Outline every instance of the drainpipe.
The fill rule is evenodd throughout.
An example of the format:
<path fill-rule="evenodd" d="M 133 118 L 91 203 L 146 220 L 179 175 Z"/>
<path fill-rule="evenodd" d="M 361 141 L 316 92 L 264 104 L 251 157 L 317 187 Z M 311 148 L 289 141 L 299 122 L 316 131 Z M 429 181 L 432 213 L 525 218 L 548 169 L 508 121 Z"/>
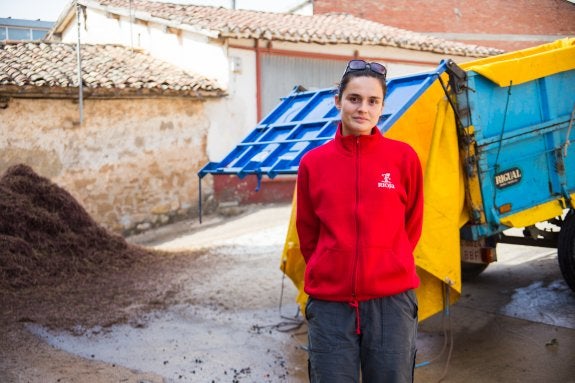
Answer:
<path fill-rule="evenodd" d="M 259 39 L 255 39 L 255 45 L 256 77 L 256 96 L 257 118 L 258 123 L 261 120 L 262 116 L 261 95 L 262 91 L 261 86 L 261 62 L 260 64 L 261 59 L 260 54 Z"/>
<path fill-rule="evenodd" d="M 77 29 L 77 45 L 76 49 L 77 57 L 77 65 L 78 85 L 79 95 L 78 93 L 79 107 L 79 113 L 80 125 L 84 124 L 83 123 L 83 95 L 82 72 L 81 60 L 80 47 L 80 29 L 81 31 L 80 16 L 81 6 L 77 1 L 76 3 Z"/>
<path fill-rule="evenodd" d="M 132 0 L 130 0 L 129 3 L 129 11 L 130 39 L 130 44 L 132 53 L 134 52 L 133 35 L 133 22 L 135 21 L 135 17 L 133 17 L 132 12 Z"/>

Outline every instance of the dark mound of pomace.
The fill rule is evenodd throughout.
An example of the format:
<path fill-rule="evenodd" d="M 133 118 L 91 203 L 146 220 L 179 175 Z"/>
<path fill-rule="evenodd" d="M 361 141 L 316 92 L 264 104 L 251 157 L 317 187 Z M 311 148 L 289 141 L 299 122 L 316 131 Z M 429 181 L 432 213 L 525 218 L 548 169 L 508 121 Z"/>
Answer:
<path fill-rule="evenodd" d="M 111 233 L 96 223 L 70 193 L 47 179 L 36 174 L 28 165 L 17 165 L 8 169 L 0 180 L 0 288 L 17 288 L 55 284 L 77 274 L 94 274 L 127 266 L 143 254 L 143 250 L 130 245 L 120 236 Z"/>

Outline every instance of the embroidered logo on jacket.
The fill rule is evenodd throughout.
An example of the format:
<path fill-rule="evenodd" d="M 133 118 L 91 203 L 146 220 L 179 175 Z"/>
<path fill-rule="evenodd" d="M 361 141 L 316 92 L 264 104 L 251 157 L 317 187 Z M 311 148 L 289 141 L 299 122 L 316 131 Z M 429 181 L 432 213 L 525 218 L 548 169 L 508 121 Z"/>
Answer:
<path fill-rule="evenodd" d="M 395 189 L 395 186 L 391 180 L 391 173 L 383 173 L 382 175 L 383 179 L 377 183 L 379 188 Z"/>

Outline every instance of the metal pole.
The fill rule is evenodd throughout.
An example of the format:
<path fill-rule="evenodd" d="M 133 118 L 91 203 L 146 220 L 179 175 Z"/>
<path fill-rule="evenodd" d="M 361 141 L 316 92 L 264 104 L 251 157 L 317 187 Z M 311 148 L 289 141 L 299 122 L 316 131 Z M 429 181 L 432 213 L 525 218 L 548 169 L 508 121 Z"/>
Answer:
<path fill-rule="evenodd" d="M 133 54 L 134 49 L 133 38 L 133 27 L 132 25 L 135 20 L 135 19 L 132 14 L 132 0 L 130 0 L 129 3 L 129 12 L 130 38 L 131 50 Z"/>
<path fill-rule="evenodd" d="M 80 32 L 81 28 L 80 19 L 80 9 L 81 11 L 80 4 L 76 3 L 77 28 L 77 45 L 76 49 L 77 57 L 77 77 L 79 93 L 78 96 L 79 105 L 80 121 L 80 125 L 84 124 L 83 123 L 83 96 L 82 73 L 81 59 L 80 48 Z"/>
<path fill-rule="evenodd" d="M 198 182 L 199 180 L 198 187 L 198 194 L 199 192 L 198 200 L 198 204 L 199 222 L 201 225 L 202 221 L 202 187 L 201 180 L 202 182 L 202 177 L 198 176 Z"/>

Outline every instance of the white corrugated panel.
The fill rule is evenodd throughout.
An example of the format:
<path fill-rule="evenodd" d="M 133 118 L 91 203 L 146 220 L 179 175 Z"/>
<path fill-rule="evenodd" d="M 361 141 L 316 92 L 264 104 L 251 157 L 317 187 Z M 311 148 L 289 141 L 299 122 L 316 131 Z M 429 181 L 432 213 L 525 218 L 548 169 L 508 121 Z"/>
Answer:
<path fill-rule="evenodd" d="M 332 60 L 285 56 L 283 55 L 261 54 L 261 68 L 262 72 L 261 83 L 262 117 L 264 117 L 278 105 L 281 97 L 287 96 L 295 86 L 302 86 L 309 90 L 325 88 L 337 85 L 345 68 L 347 60 Z"/>

